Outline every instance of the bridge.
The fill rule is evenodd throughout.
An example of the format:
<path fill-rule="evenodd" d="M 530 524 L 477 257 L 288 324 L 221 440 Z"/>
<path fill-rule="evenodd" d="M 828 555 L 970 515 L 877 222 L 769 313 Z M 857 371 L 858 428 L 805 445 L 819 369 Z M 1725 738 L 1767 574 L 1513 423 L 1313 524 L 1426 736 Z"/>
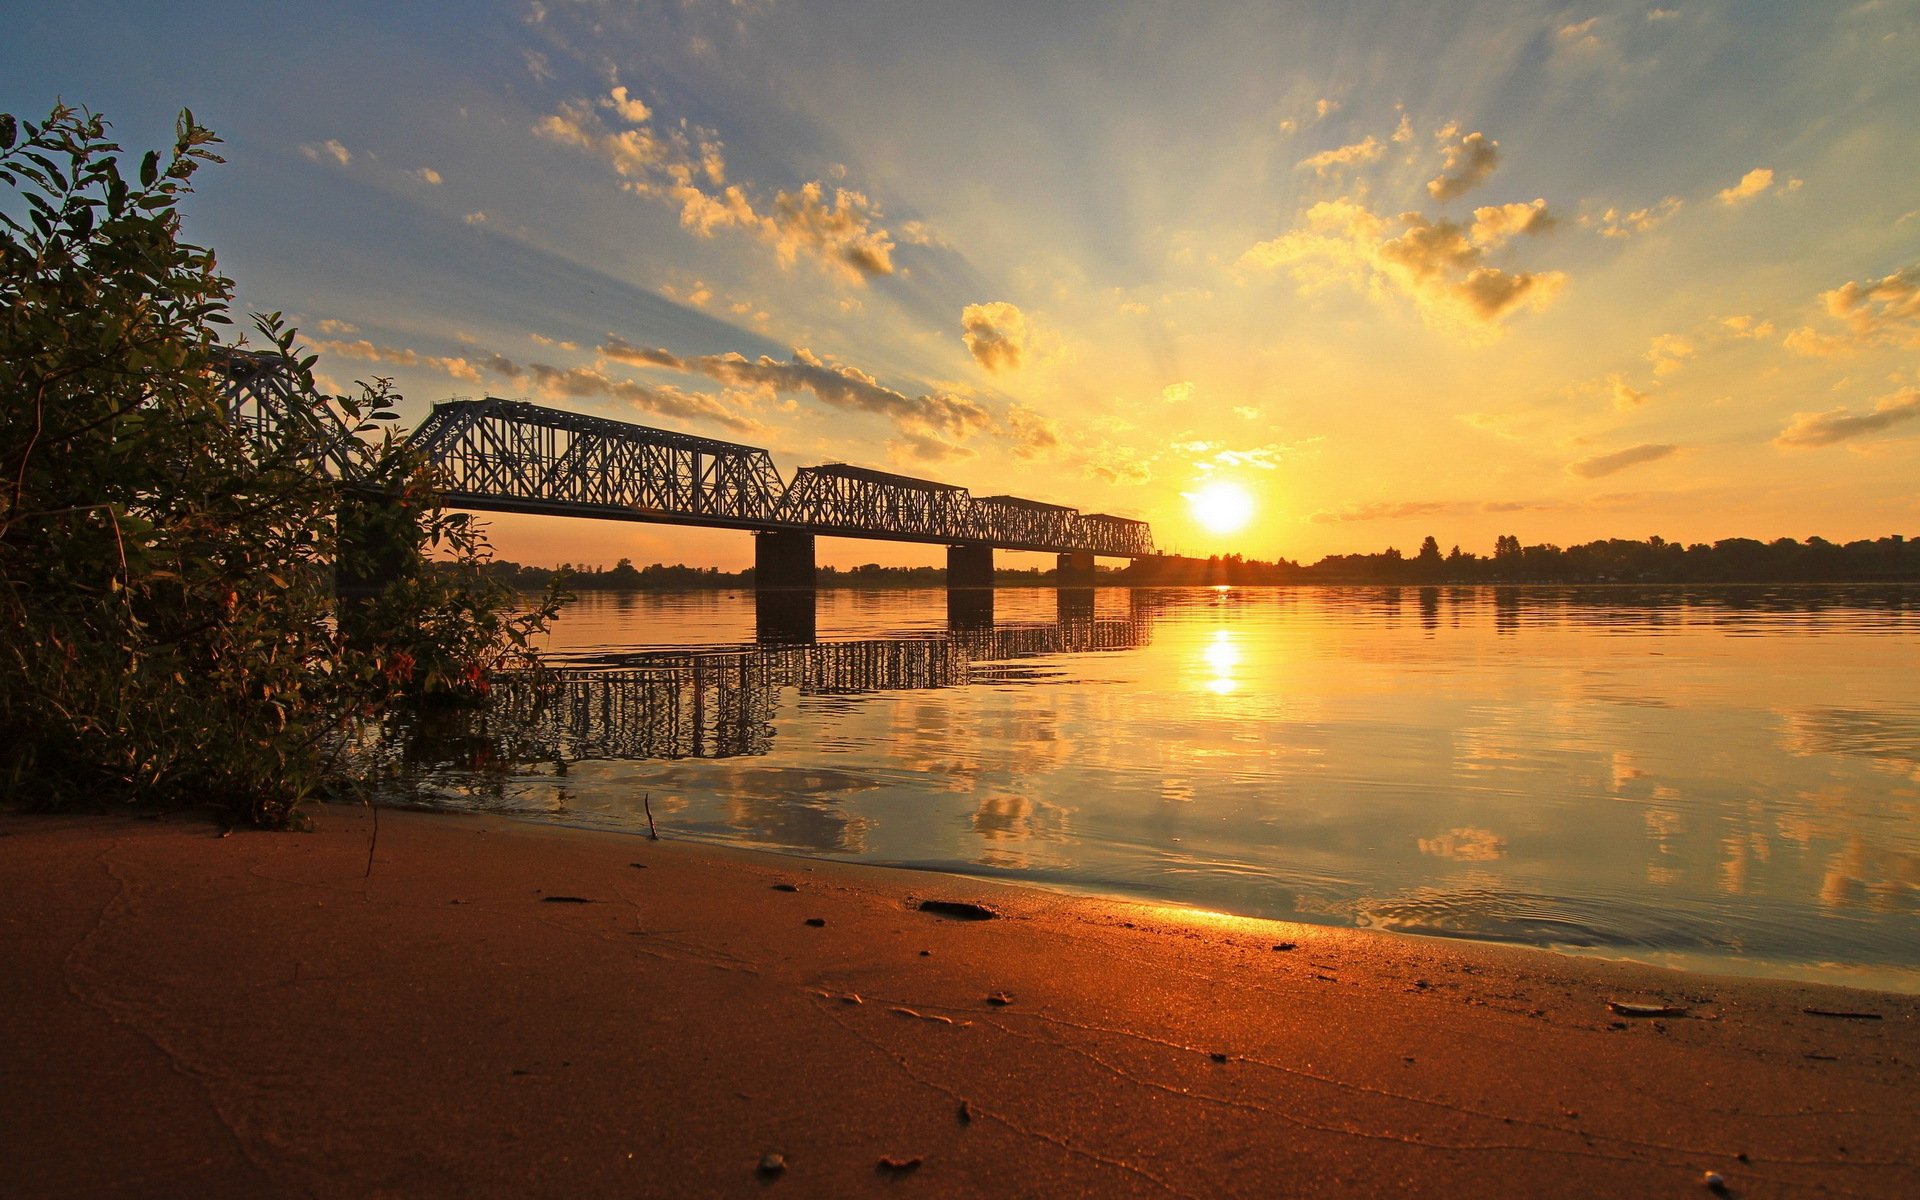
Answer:
<path fill-rule="evenodd" d="M 610 519 L 740 530 L 756 534 L 756 590 L 811 589 L 815 586 L 815 538 L 823 536 L 945 545 L 949 588 L 992 588 L 994 550 L 1054 552 L 1062 586 L 1091 586 L 1097 557 L 1138 559 L 1155 555 L 1148 523 L 1007 495 L 974 497 L 965 487 L 839 463 L 799 468 L 791 482 L 783 478 L 765 449 L 504 399 L 441 402 L 408 440 L 436 468 L 445 504 L 457 509 Z M 300 394 L 291 365 L 278 355 L 234 350 L 223 365 L 229 416 L 243 429 L 259 434 L 278 422 L 312 419 L 325 408 L 319 397 Z M 337 455 L 330 466 L 340 470 L 347 456 Z"/>

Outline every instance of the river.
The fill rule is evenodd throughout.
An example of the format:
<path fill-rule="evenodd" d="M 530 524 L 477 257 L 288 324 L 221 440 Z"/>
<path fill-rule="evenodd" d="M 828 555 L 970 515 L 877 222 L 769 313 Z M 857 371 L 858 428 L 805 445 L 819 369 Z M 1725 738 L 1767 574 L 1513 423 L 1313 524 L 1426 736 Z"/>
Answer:
<path fill-rule="evenodd" d="M 756 642 L 756 602 L 750 592 L 587 594 L 564 613 L 547 646 L 563 677 L 545 698 L 504 687 L 489 739 L 416 747 L 412 782 L 432 803 L 644 834 L 649 807 L 662 836 L 952 872 L 1254 916 L 1521 943 L 1686 967 L 1920 991 L 1920 589 L 1895 587 L 1593 588 L 1003 589 L 988 612 L 950 610 L 945 591 L 824 591 L 816 598 L 811 642 Z"/>

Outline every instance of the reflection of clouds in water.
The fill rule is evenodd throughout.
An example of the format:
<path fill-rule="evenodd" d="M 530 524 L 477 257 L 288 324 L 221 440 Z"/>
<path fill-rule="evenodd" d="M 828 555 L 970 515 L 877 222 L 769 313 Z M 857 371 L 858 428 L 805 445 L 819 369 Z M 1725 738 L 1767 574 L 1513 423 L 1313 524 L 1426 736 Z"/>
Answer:
<path fill-rule="evenodd" d="M 1633 753 L 1625 751 L 1613 751 L 1610 762 L 1611 790 L 1614 795 L 1619 796 L 1624 794 L 1630 782 L 1643 778 L 1647 773 L 1638 766 L 1636 757 Z"/>
<path fill-rule="evenodd" d="M 1419 838 L 1418 845 L 1421 853 L 1428 855 L 1466 862 L 1482 862 L 1496 860 L 1506 855 L 1506 840 L 1490 830 L 1470 827 L 1455 829 L 1433 838 Z"/>
<path fill-rule="evenodd" d="M 846 812 L 842 805 L 852 797 L 881 786 L 865 774 L 821 768 L 789 768 L 722 761 L 703 767 L 674 764 L 650 775 L 644 787 L 651 793 L 656 814 L 679 813 L 689 808 L 687 793 L 717 801 L 726 824 L 743 840 L 759 844 L 821 852 L 862 853 L 872 820 Z"/>
<path fill-rule="evenodd" d="M 1782 726 L 1781 741 L 1785 751 L 1800 757 L 1824 754 L 1869 758 L 1888 772 L 1920 781 L 1920 714 L 1836 708 L 1779 711 Z"/>
<path fill-rule="evenodd" d="M 1828 860 L 1819 895 L 1821 905 L 1829 909 L 1865 907 L 1877 912 L 1893 912 L 1920 908 L 1920 855 L 1877 849 L 1855 834 Z"/>
<path fill-rule="evenodd" d="M 979 864 L 1002 869 L 1031 869 L 1040 863 L 1036 843 L 1063 843 L 1069 839 L 1070 810 L 1020 794 L 1000 793 L 983 797 L 973 813 L 971 822 L 973 831 L 983 842 L 977 857 Z M 1058 853 L 1046 856 L 1048 862 L 1061 860 Z"/>
<path fill-rule="evenodd" d="M 1191 780 L 1178 778 L 1165 778 L 1160 782 L 1159 793 L 1163 800 L 1179 802 L 1191 802 L 1196 796 Z"/>

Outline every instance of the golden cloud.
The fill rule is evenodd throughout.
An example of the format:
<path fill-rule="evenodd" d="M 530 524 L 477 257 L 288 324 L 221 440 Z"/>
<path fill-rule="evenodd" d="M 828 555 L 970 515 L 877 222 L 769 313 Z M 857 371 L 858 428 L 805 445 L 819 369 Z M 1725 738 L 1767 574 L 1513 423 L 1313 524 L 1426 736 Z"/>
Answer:
<path fill-rule="evenodd" d="M 1843 407 L 1819 413 L 1796 413 L 1790 423 L 1774 440 L 1776 445 L 1795 448 L 1809 448 L 1829 445 L 1852 438 L 1883 432 L 1897 425 L 1920 418 L 1920 388 L 1908 387 L 1875 401 L 1872 411 L 1856 414 Z"/>
<path fill-rule="evenodd" d="M 712 237 L 717 230 L 739 229 L 772 246 L 783 268 L 805 254 L 848 283 L 893 273 L 894 243 L 877 206 L 861 191 L 811 181 L 792 191 L 780 190 L 767 202 L 756 200 L 752 188 L 727 182 L 724 149 L 716 139 L 684 128 L 661 133 L 651 123 L 653 111 L 618 85 L 596 103 L 575 99 L 535 123 L 534 133 L 592 155 L 608 165 L 631 194 L 664 200 L 679 207 L 680 224 L 699 237 Z M 629 127 L 609 128 L 599 112 L 610 111 Z"/>
<path fill-rule="evenodd" d="M 1426 185 L 1433 199 L 1444 202 L 1470 191 L 1488 178 L 1497 167 L 1499 160 L 1499 143 L 1485 137 L 1483 133 L 1474 132 L 1461 137 L 1450 126 L 1447 135 L 1455 139 L 1447 142 L 1442 149 L 1442 172 Z"/>
<path fill-rule="evenodd" d="M 1566 284 L 1565 274 L 1510 272 L 1484 264 L 1487 247 L 1475 243 L 1468 228 L 1450 220 L 1431 220 L 1415 212 L 1402 213 L 1398 220 L 1402 228 L 1396 237 L 1388 221 L 1348 198 L 1315 204 L 1306 215 L 1305 226 L 1251 248 L 1242 257 L 1240 265 L 1259 268 L 1289 267 L 1300 286 L 1311 288 L 1343 281 L 1375 291 L 1396 290 L 1414 300 L 1430 322 L 1456 321 L 1486 329 L 1524 307 L 1543 305 Z"/>
<path fill-rule="evenodd" d="M 963 341 L 974 358 L 990 372 L 1019 369 L 1029 348 L 1030 332 L 1026 317 L 1015 305 L 1002 301 L 966 305 L 962 313 Z"/>
<path fill-rule="evenodd" d="M 1783 340 L 1787 348 L 1806 357 L 1829 357 L 1877 347 L 1920 348 L 1920 264 L 1865 283 L 1851 282 L 1819 295 L 1828 316 L 1843 323 L 1841 331 L 1828 333 L 1806 325 L 1788 334 Z"/>
<path fill-rule="evenodd" d="M 1589 479 L 1607 476 L 1637 465 L 1664 459 L 1678 452 L 1679 447 L 1672 444 L 1642 444 L 1608 454 L 1593 457 L 1570 464 L 1567 469 L 1570 474 Z"/>
<path fill-rule="evenodd" d="M 1361 142 L 1327 150 L 1301 160 L 1296 164 L 1296 168 L 1310 168 L 1318 175 L 1325 177 L 1337 168 L 1355 166 L 1378 161 L 1385 153 L 1385 145 L 1376 138 L 1369 136 Z"/>

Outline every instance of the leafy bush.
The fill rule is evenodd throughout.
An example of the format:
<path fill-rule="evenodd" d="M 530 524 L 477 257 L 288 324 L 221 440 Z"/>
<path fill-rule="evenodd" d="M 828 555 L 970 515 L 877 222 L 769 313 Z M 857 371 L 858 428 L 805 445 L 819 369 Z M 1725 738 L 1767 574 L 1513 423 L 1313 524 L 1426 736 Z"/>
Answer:
<path fill-rule="evenodd" d="M 60 105 L 40 124 L 0 115 L 0 794 L 44 807 L 123 801 L 212 806 L 262 822 L 283 822 L 302 798 L 351 777 L 343 735 L 351 722 L 398 705 L 483 695 L 489 671 L 532 661 L 529 640 L 556 612 L 559 593 L 516 615 L 510 593 L 484 578 L 485 542 L 464 515 L 439 511 L 423 466 L 389 433 L 376 436 L 400 399 L 382 379 L 320 406 L 292 404 L 265 425 L 230 420 L 228 402 L 237 355 L 219 341 L 233 291 L 208 250 L 181 241 L 178 203 L 218 140 L 183 111 L 171 150 L 146 154 L 128 179 L 101 117 Z M 333 580 L 341 506 L 383 515 L 357 531 L 356 550 L 400 566 L 349 621 L 334 621 Z M 292 396 L 312 395 L 312 358 L 300 359 L 276 315 L 257 321 Z M 455 559 L 455 570 L 423 572 L 416 563 L 431 550 Z M 376 493 L 357 507 L 347 489 L 353 482 Z"/>

